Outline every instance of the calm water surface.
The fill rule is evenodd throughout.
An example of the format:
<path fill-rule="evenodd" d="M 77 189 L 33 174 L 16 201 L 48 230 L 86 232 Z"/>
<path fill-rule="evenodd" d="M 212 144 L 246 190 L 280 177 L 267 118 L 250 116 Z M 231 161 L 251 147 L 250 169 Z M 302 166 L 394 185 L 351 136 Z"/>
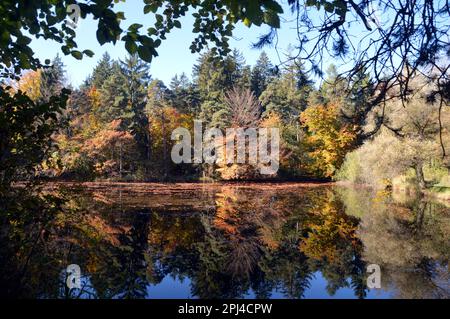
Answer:
<path fill-rule="evenodd" d="M 102 184 L 95 187 L 58 186 L 40 193 L 27 194 L 26 190 L 2 200 L 0 226 L 0 296 L 14 298 L 450 298 L 449 264 L 450 250 L 450 208 L 438 203 L 397 194 L 377 193 L 365 188 L 358 189 L 328 185 L 320 186 L 262 184 L 258 185 L 114 185 Z M 66 267 L 71 264 L 79 264 L 82 275 L 82 289 L 69 290 L 66 286 Z M 381 289 L 368 289 L 366 285 L 367 274 L 366 269 L 368 264 L 378 264 L 381 268 Z"/>

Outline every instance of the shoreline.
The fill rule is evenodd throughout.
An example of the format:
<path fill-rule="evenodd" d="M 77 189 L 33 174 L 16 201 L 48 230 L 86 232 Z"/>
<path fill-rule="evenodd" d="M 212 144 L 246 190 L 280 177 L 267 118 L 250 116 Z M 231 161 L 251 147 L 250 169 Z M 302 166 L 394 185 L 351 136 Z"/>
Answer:
<path fill-rule="evenodd" d="M 334 187 L 334 186 L 358 189 L 374 188 L 367 184 L 358 184 L 342 181 L 315 181 L 307 180 L 301 181 L 273 180 L 271 181 L 216 181 L 212 182 L 206 181 L 182 182 L 184 181 L 152 182 L 132 182 L 102 181 L 40 181 L 37 187 L 47 191 L 56 190 L 62 188 L 82 189 L 88 191 L 124 191 L 132 193 L 163 193 L 173 191 L 183 191 L 212 190 L 223 187 L 227 187 L 244 189 L 267 190 L 305 188 Z M 405 194 L 409 196 L 419 195 L 424 197 L 433 199 L 450 206 L 450 193 L 443 193 L 437 192 L 432 188 L 421 190 L 415 189 L 412 193 L 410 188 L 393 187 L 392 192 L 394 193 Z M 26 181 L 14 183 L 13 187 L 27 187 Z"/>
<path fill-rule="evenodd" d="M 64 181 L 51 182 L 44 182 L 40 184 L 45 189 L 52 189 L 62 187 L 76 188 L 78 187 L 95 190 L 96 189 L 116 189 L 127 190 L 125 189 L 142 190 L 175 189 L 185 190 L 194 189 L 205 189 L 221 187 L 251 188 L 258 189 L 296 188 L 334 186 L 336 182 L 329 182 L 307 181 L 303 182 L 281 181 L 267 182 L 269 181 L 259 182 L 250 181 L 242 182 L 159 182 L 110 182 L 106 181 L 90 182 Z"/>

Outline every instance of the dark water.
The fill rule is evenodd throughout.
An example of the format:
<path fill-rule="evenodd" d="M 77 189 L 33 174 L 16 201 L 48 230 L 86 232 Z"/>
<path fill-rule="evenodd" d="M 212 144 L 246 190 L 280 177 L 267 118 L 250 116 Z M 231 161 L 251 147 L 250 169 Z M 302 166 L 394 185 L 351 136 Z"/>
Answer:
<path fill-rule="evenodd" d="M 111 187 L 105 185 L 94 190 L 60 188 L 32 195 L 24 191 L 2 198 L 0 217 L 0 296 L 12 298 L 450 298 L 449 264 L 450 250 L 450 208 L 426 200 L 359 189 L 331 186 L 308 187 L 271 185 L 249 186 L 167 186 Z M 82 288 L 69 290 L 66 285 L 66 266 L 76 264 L 80 266 Z M 368 264 L 378 264 L 381 269 L 381 289 L 367 289 Z"/>

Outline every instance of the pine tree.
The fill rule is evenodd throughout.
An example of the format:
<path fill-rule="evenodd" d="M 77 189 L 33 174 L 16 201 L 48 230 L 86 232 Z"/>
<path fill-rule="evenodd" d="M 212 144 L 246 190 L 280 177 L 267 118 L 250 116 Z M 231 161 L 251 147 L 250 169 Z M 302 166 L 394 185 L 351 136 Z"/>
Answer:
<path fill-rule="evenodd" d="M 297 121 L 301 112 L 306 109 L 309 95 L 313 90 L 312 82 L 310 81 L 305 72 L 302 64 L 295 60 L 294 60 L 286 66 L 279 78 L 275 78 L 267 87 L 265 91 L 261 94 L 260 98 L 265 116 L 269 115 L 272 112 L 279 114 L 285 123 L 293 123 Z"/>
<path fill-rule="evenodd" d="M 270 61 L 268 55 L 263 51 L 259 57 L 256 63 L 251 72 L 251 88 L 255 95 L 259 97 L 273 78 L 275 74 L 274 73 L 273 66 Z"/>
<path fill-rule="evenodd" d="M 108 123 L 116 119 L 123 119 L 122 123 L 126 128 L 128 120 L 132 117 L 129 91 L 127 86 L 128 82 L 119 63 L 117 62 L 113 62 L 112 72 L 108 78 L 105 81 L 100 90 L 100 101 L 101 105 L 100 118 L 103 123 Z"/>
<path fill-rule="evenodd" d="M 127 88 L 129 93 L 129 97 L 131 105 L 136 106 L 140 105 L 145 104 L 145 102 L 147 87 L 150 81 L 151 77 L 149 71 L 150 66 L 139 58 L 137 54 L 128 56 L 124 61 L 121 61 L 121 65 L 123 73 L 127 81 Z"/>
<path fill-rule="evenodd" d="M 202 101 L 200 115 L 201 119 L 208 122 L 210 126 L 216 126 L 215 119 L 219 119 L 224 107 L 223 101 L 225 92 L 230 90 L 235 86 L 246 88 L 250 88 L 250 68 L 245 65 L 245 60 L 239 51 L 234 50 L 232 54 L 228 55 L 225 59 L 221 60 L 216 58 L 211 50 L 201 56 L 194 68 L 194 82 L 199 92 Z"/>
<path fill-rule="evenodd" d="M 194 81 L 199 91 L 202 101 L 211 100 L 215 101 L 219 100 L 223 89 L 226 83 L 225 76 L 222 63 L 218 61 L 212 52 L 209 51 L 204 54 L 200 56 L 196 65 L 194 65 L 193 71 Z"/>
<path fill-rule="evenodd" d="M 223 70 L 225 77 L 225 81 L 224 85 L 226 90 L 231 90 L 233 87 L 238 86 L 242 88 L 249 88 L 251 84 L 251 78 L 250 80 L 251 72 L 251 68 L 248 66 L 246 64 L 245 58 L 239 50 L 235 49 L 231 54 L 226 57 L 223 63 L 224 65 Z"/>
<path fill-rule="evenodd" d="M 338 75 L 337 67 L 332 63 L 328 68 L 326 72 L 327 74 L 326 78 L 320 87 L 318 91 L 311 95 L 310 104 L 315 105 L 325 105 L 332 102 L 343 105 L 348 94 L 347 86 L 345 80 Z"/>
<path fill-rule="evenodd" d="M 69 123 L 68 128 L 67 135 L 69 136 L 73 135 L 74 131 L 79 130 L 87 123 L 87 119 L 89 115 L 92 111 L 92 105 L 89 96 L 89 87 L 82 85 L 80 88 L 73 90 L 68 101 L 67 106 L 67 112 L 68 116 L 67 119 Z"/>
<path fill-rule="evenodd" d="M 352 78 L 350 81 L 350 92 L 342 112 L 344 119 L 348 122 L 358 127 L 358 130 L 362 130 L 364 124 L 368 114 L 372 109 L 371 96 L 373 96 L 374 90 L 374 83 L 366 69 L 360 69 Z M 361 135 L 362 131 L 357 134 Z"/>
<path fill-rule="evenodd" d="M 167 125 L 169 120 L 166 116 L 165 109 L 169 106 L 170 100 L 170 91 L 161 80 L 154 80 L 149 84 L 148 94 L 148 98 L 146 108 L 146 113 L 151 122 L 156 120 L 161 128 L 162 146 L 162 153 L 163 157 L 162 161 L 164 174 L 166 175 L 168 170 L 167 163 L 168 150 L 167 131 Z M 158 141 L 152 141 L 153 145 Z M 149 130 L 152 123 L 149 123 Z M 149 134 L 149 139 L 152 138 Z"/>
<path fill-rule="evenodd" d="M 45 67 L 41 73 L 40 90 L 40 95 L 39 102 L 44 103 L 48 102 L 52 96 L 59 96 L 66 82 L 65 74 L 64 65 L 58 54 L 52 62 L 50 67 Z"/>
<path fill-rule="evenodd" d="M 251 91 L 251 81 L 252 71 L 251 66 L 247 65 L 245 65 L 242 69 L 239 77 L 234 86 L 238 86 L 244 89 L 250 89 Z"/>
<path fill-rule="evenodd" d="M 131 55 L 121 62 L 123 72 L 126 79 L 128 98 L 128 104 L 131 110 L 131 116 L 128 122 L 128 128 L 135 139 L 136 142 L 143 158 L 149 159 L 150 155 L 150 140 L 148 130 L 148 118 L 145 112 L 147 89 L 151 77 L 149 73 L 149 65 L 138 58 L 138 55 Z"/>
<path fill-rule="evenodd" d="M 183 71 L 179 77 L 177 73 L 172 79 L 170 85 L 170 89 L 176 93 L 187 88 L 190 84 L 189 78 L 187 76 Z"/>
<path fill-rule="evenodd" d="M 150 114 L 154 111 L 158 110 L 160 108 L 167 106 L 170 100 L 170 91 L 162 81 L 156 79 L 151 81 L 148 87 L 148 92 L 146 108 L 146 114 Z"/>
<path fill-rule="evenodd" d="M 105 52 L 93 71 L 91 79 L 91 84 L 95 86 L 98 89 L 100 89 L 108 78 L 109 78 L 113 71 L 113 63 L 111 60 L 110 55 L 106 52 Z"/>
<path fill-rule="evenodd" d="M 176 74 L 172 79 L 170 85 L 172 105 L 176 108 L 179 112 L 187 114 L 191 114 L 195 116 L 199 114 L 200 100 L 200 96 L 198 91 L 195 85 L 191 83 L 189 79 L 184 72 L 179 77 Z"/>

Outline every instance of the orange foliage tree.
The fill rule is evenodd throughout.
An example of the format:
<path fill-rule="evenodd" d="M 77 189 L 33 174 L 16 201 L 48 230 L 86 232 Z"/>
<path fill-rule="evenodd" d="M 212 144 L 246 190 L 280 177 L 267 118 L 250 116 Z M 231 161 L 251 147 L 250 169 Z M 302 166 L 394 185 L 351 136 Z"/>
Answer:
<path fill-rule="evenodd" d="M 94 165 L 96 173 L 100 175 L 106 175 L 110 177 L 122 177 L 124 173 L 132 172 L 135 168 L 133 154 L 136 154 L 136 145 L 133 137 L 128 131 L 124 131 L 120 129 L 121 120 L 114 120 L 104 129 L 100 131 L 92 138 L 87 140 L 84 144 L 82 149 L 95 163 Z"/>

